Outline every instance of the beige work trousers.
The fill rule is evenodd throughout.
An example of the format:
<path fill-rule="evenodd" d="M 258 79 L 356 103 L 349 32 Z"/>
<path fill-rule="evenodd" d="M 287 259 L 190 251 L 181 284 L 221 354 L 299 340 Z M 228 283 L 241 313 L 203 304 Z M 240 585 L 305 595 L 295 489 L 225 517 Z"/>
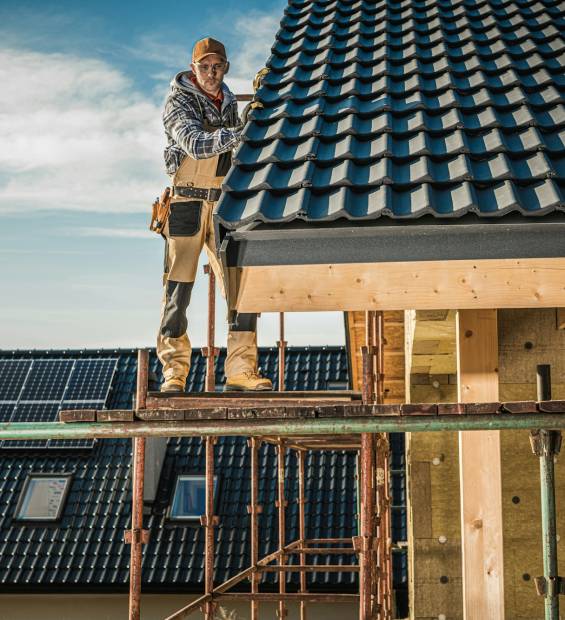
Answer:
<path fill-rule="evenodd" d="M 196 275 L 199 257 L 203 248 L 207 251 L 208 258 L 223 296 L 225 296 L 221 265 L 217 257 L 212 217 L 214 202 L 197 201 L 183 197 L 174 197 L 171 202 L 170 216 L 163 232 L 167 242 L 163 282 L 164 288 L 160 327 L 157 340 L 157 354 L 163 366 L 163 374 L 165 381 L 173 378 L 185 381 L 190 370 L 191 344 L 186 329 L 186 313 L 192 288 Z M 249 372 L 257 372 L 257 344 L 255 331 L 230 331 L 228 335 L 225 375 L 229 378 Z"/>

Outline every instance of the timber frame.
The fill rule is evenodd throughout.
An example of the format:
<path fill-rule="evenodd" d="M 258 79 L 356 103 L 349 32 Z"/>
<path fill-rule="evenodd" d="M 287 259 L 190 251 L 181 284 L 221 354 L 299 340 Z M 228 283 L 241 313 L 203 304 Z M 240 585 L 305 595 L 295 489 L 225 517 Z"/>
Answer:
<path fill-rule="evenodd" d="M 520 214 L 508 214 L 503 217 L 479 218 L 469 214 L 460 218 L 443 218 L 439 220 L 429 215 L 416 219 L 377 220 L 373 222 L 350 222 L 344 219 L 329 223 L 303 222 L 281 223 L 277 226 L 255 223 L 230 231 L 220 229 L 217 234 L 222 239 L 219 252 L 226 274 L 229 309 L 245 312 L 391 310 L 563 307 L 565 303 L 563 240 L 565 236 L 565 217 L 558 213 L 539 219 L 525 217 Z"/>
<path fill-rule="evenodd" d="M 401 310 L 523 308 L 565 307 L 565 258 L 529 258 L 525 259 L 505 259 L 369 263 L 339 263 L 306 265 L 231 267 L 229 275 L 229 296 L 231 307 L 239 312 Z"/>

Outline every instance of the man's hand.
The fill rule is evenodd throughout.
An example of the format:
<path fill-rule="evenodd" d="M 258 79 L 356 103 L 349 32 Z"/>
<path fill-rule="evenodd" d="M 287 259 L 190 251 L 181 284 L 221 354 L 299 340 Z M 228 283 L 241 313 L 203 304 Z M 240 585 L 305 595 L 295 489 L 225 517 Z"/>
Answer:
<path fill-rule="evenodd" d="M 252 101 L 246 105 L 242 113 L 241 118 L 242 122 L 244 126 L 248 123 L 249 119 L 249 115 L 252 110 L 256 109 L 260 109 L 264 108 L 263 103 L 255 99 L 256 94 L 261 85 L 263 79 L 269 72 L 271 70 L 265 67 L 258 72 L 255 76 L 253 83 L 254 97 Z"/>
<path fill-rule="evenodd" d="M 249 120 L 249 115 L 253 109 L 260 109 L 264 108 L 264 104 L 259 101 L 253 100 L 247 104 L 244 109 L 241 115 L 241 120 L 243 127 L 247 124 Z"/>

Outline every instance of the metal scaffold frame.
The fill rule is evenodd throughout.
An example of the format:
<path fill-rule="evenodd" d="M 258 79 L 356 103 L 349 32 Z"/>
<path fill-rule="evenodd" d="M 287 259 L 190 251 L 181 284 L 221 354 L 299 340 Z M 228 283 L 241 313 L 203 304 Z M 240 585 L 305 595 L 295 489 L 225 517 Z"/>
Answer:
<path fill-rule="evenodd" d="M 129 620 L 140 620 L 141 572 L 142 549 L 149 539 L 149 532 L 143 529 L 143 502 L 145 438 L 153 436 L 200 436 L 205 443 L 206 483 L 205 512 L 200 521 L 205 530 L 204 592 L 198 599 L 165 618 L 177 620 L 198 611 L 208 620 L 213 620 L 218 600 L 249 601 L 252 620 L 259 620 L 262 602 L 276 603 L 278 618 L 285 618 L 288 602 L 299 602 L 300 620 L 306 620 L 309 605 L 318 602 L 358 602 L 360 620 L 392 620 L 392 554 L 390 504 L 389 432 L 529 429 L 532 448 L 540 463 L 544 576 L 536 579 L 537 592 L 545 599 L 545 620 L 559 620 L 559 595 L 565 594 L 565 581 L 557 571 L 554 457 L 561 447 L 561 431 L 565 426 L 565 401 L 552 401 L 549 368 L 538 366 L 538 401 L 394 405 L 383 403 L 383 315 L 374 311 L 366 313 L 366 342 L 361 351 L 363 368 L 361 400 L 352 392 L 284 392 L 284 316 L 280 313 L 279 368 L 279 392 L 256 394 L 224 394 L 215 392 L 215 365 L 214 324 L 215 298 L 213 274 L 210 269 L 208 346 L 202 351 L 207 358 L 206 393 L 175 395 L 148 393 L 149 351 L 139 350 L 135 410 L 81 410 L 60 412 L 60 422 L 0 422 L 0 440 L 133 437 L 132 519 L 130 529 L 125 532 L 125 542 L 131 545 L 129 609 Z M 214 582 L 214 532 L 219 520 L 214 513 L 214 447 L 217 435 L 247 435 L 251 466 L 250 497 L 250 566 L 218 586 Z M 308 539 L 306 530 L 305 507 L 308 501 L 305 477 L 305 454 L 312 450 L 353 450 L 358 452 L 359 534 L 351 538 Z M 277 471 L 278 549 L 265 557 L 259 558 L 259 522 L 263 510 L 259 502 L 259 475 L 258 452 L 262 442 L 277 446 Z M 306 574 L 318 572 L 359 572 L 359 594 L 308 592 Z M 298 472 L 298 540 L 289 542 L 285 540 L 288 487 L 284 460 L 289 449 L 297 452 Z M 345 555 L 357 556 L 358 564 L 308 564 L 311 554 L 326 556 Z M 260 592 L 261 574 L 272 572 L 279 575 L 278 592 Z M 298 592 L 287 592 L 286 576 L 291 573 L 300 573 Z M 249 579 L 251 592 L 232 592 L 233 587 Z M 289 563 L 290 557 L 298 557 L 299 564 Z"/>
<path fill-rule="evenodd" d="M 179 620 L 199 611 L 206 620 L 214 620 L 218 600 L 249 600 L 252 620 L 260 619 L 260 601 L 273 601 L 277 603 L 277 616 L 282 619 L 288 615 L 287 602 L 298 600 L 301 620 L 307 620 L 307 604 L 317 602 L 349 602 L 359 600 L 359 616 L 361 620 L 392 620 L 392 545 L 390 529 L 389 451 L 387 434 L 364 433 L 359 444 L 360 535 L 353 538 L 308 539 L 306 535 L 306 506 L 305 455 L 308 450 L 340 447 L 337 438 L 327 437 L 318 445 L 303 445 L 281 436 L 250 437 L 248 441 L 251 465 L 251 502 L 247 509 L 250 519 L 250 548 L 251 566 L 220 585 L 214 587 L 214 529 L 218 524 L 218 517 L 213 514 L 214 500 L 214 451 L 215 437 L 205 436 L 206 513 L 200 519 L 205 530 L 204 595 L 169 616 L 165 620 Z M 259 521 L 263 508 L 259 503 L 259 482 L 258 451 L 262 442 L 275 444 L 277 456 L 277 486 L 278 550 L 259 560 Z M 363 401 L 366 405 L 383 402 L 383 354 L 382 313 L 367 312 L 367 343 L 363 350 Z M 311 593 L 307 591 L 307 572 L 359 572 L 359 595 L 339 593 Z M 296 450 L 298 465 L 298 519 L 299 539 L 290 543 L 286 543 L 287 478 L 285 468 L 287 450 Z M 208 358 L 206 388 L 209 393 L 215 390 L 215 366 L 209 361 L 217 353 L 214 344 L 214 282 L 212 273 L 209 269 L 209 313 L 208 346 L 202 351 Z M 141 350 L 138 361 L 137 409 L 147 409 L 148 354 Z M 280 338 L 277 344 L 279 352 L 278 392 L 284 392 L 285 349 L 287 344 L 284 338 L 284 313 L 279 314 Z M 313 554 L 324 556 L 358 555 L 360 564 L 307 564 L 307 557 Z M 261 573 L 273 572 L 278 575 L 278 593 L 259 592 Z M 131 579 L 130 620 L 139 620 L 139 581 Z M 286 587 L 289 573 L 299 573 L 299 593 L 288 593 Z M 140 572 L 141 556 L 136 546 L 135 555 L 132 547 L 131 575 L 136 577 Z M 134 454 L 143 461 L 144 438 L 134 438 Z M 232 593 L 231 589 L 247 579 L 251 584 L 249 593 Z M 143 472 L 134 466 L 134 490 L 143 485 Z M 141 502 L 142 491 L 134 495 L 132 502 Z M 291 556 L 298 556 L 299 564 L 288 563 Z M 132 514 L 137 514 L 139 506 L 134 505 Z M 240 404 L 244 408 L 247 404 L 244 399 Z"/>
<path fill-rule="evenodd" d="M 390 512 L 389 447 L 387 434 L 362 433 L 359 445 L 359 492 L 360 496 L 359 535 L 352 539 L 342 538 L 308 539 L 306 535 L 306 506 L 305 455 L 308 450 L 341 447 L 337 438 L 327 437 L 317 445 L 304 445 L 280 436 L 250 437 L 248 441 L 251 464 L 251 502 L 247 509 L 250 519 L 250 548 L 251 566 L 220 585 L 214 586 L 214 528 L 220 523 L 214 512 L 214 446 L 218 437 L 208 435 L 201 437 L 205 443 L 205 514 L 201 518 L 201 525 L 205 528 L 204 595 L 169 616 L 165 620 L 179 620 L 200 611 L 206 620 L 214 620 L 219 599 L 246 600 L 250 602 L 251 620 L 258 620 L 260 616 L 260 601 L 276 601 L 277 615 L 281 620 L 288 615 L 287 605 L 288 601 L 299 601 L 300 620 L 307 620 L 307 603 L 359 601 L 359 620 L 392 620 L 392 549 Z M 132 527 L 125 540 L 131 543 L 129 619 L 140 620 L 142 544 L 148 541 L 149 532 L 142 529 L 145 437 L 134 437 L 133 442 L 134 464 L 133 468 Z M 259 560 L 259 523 L 262 507 L 259 503 L 259 483 L 258 450 L 263 441 L 276 445 L 277 461 L 277 482 L 278 550 Z M 366 346 L 362 348 L 363 364 L 362 404 L 383 404 L 383 313 L 366 312 Z M 339 593 L 311 593 L 307 591 L 307 572 L 359 572 L 359 595 Z M 290 543 L 286 542 L 287 479 L 285 462 L 287 450 L 296 450 L 298 465 L 298 511 L 299 539 Z M 219 352 L 215 345 L 215 278 L 212 270 L 207 265 L 204 269 L 209 277 L 208 304 L 208 343 L 201 351 L 207 359 L 206 392 L 215 392 L 215 358 Z M 147 395 L 149 367 L 148 351 L 139 351 L 135 409 L 149 411 Z M 284 313 L 279 313 L 280 338 L 277 343 L 279 355 L 278 391 L 285 392 L 285 354 Z M 307 564 L 307 557 L 312 554 L 330 556 L 351 554 L 359 556 L 359 564 Z M 278 593 L 259 592 L 261 573 L 273 572 L 278 575 Z M 299 593 L 288 593 L 286 587 L 289 573 L 299 573 Z M 248 579 L 251 584 L 250 593 L 232 593 L 230 589 Z M 249 399 L 238 400 L 236 396 L 233 407 L 246 408 Z M 290 556 L 299 556 L 299 565 L 289 563 Z M 169 403 L 165 398 L 156 403 L 165 409 Z"/>

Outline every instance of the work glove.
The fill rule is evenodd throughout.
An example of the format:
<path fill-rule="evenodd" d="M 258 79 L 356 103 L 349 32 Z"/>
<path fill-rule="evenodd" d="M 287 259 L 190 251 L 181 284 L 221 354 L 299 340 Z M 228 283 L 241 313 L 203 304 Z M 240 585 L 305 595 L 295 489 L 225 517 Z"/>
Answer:
<path fill-rule="evenodd" d="M 265 67 L 258 72 L 255 77 L 253 81 L 253 85 L 254 95 L 252 100 L 245 107 L 241 116 L 241 120 L 244 127 L 249 121 L 249 116 L 252 110 L 257 109 L 261 109 L 265 107 L 262 102 L 255 98 L 257 91 L 260 87 L 263 79 L 267 74 L 270 70 Z"/>
<path fill-rule="evenodd" d="M 250 114 L 252 110 L 265 108 L 261 102 L 256 100 L 251 100 L 245 107 L 241 115 L 241 122 L 243 127 L 248 123 Z"/>

